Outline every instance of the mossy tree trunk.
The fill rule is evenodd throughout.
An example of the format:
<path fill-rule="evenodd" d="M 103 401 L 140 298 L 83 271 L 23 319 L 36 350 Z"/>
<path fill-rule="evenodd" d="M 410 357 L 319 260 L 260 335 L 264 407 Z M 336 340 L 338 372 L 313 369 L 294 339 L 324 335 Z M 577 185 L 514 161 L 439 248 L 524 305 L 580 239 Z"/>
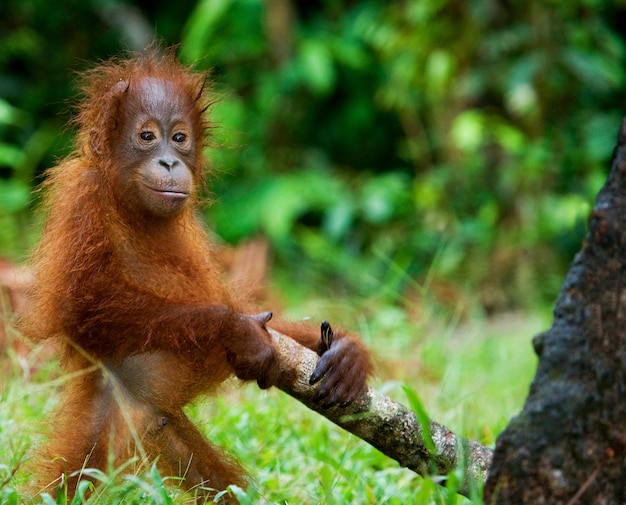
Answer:
<path fill-rule="evenodd" d="M 608 180 L 598 196 L 595 207 L 589 218 L 589 230 L 582 248 L 573 262 L 555 307 L 553 327 L 535 338 L 534 346 L 539 359 L 538 369 L 522 412 L 512 420 L 498 440 L 484 495 L 486 504 L 621 504 L 626 503 L 626 174 L 626 120 L 620 130 Z"/>

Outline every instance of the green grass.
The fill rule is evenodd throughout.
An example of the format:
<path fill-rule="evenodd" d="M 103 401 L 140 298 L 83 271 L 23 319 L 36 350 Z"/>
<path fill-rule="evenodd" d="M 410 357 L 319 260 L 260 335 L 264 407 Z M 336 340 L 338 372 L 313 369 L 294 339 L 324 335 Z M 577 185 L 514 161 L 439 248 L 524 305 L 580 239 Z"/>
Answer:
<path fill-rule="evenodd" d="M 260 391 L 255 385 L 226 384 L 218 398 L 205 399 L 190 407 L 189 412 L 210 439 L 238 457 L 252 476 L 253 482 L 247 492 L 236 490 L 242 503 L 297 504 L 457 504 L 470 502 L 403 468 L 362 441 L 340 429 L 278 390 Z M 536 364 L 531 345 L 532 336 L 547 327 L 549 321 L 535 315 L 510 315 L 494 321 L 477 320 L 461 323 L 432 316 L 411 319 L 406 312 L 390 306 L 379 306 L 373 310 L 343 311 L 344 323 L 359 330 L 378 358 L 379 374 L 372 385 L 408 406 L 402 386 L 406 385 L 418 395 L 430 416 L 458 433 L 486 444 L 492 444 L 511 416 L 521 409 Z M 22 463 L 41 438 L 38 434 L 57 397 L 59 382 L 57 363 L 51 360 L 31 379 L 24 379 L 15 358 L 0 358 L 0 451 L 0 504 L 32 503 L 24 490 L 30 476 Z M 149 471 L 142 475 L 101 476 L 103 482 L 88 503 L 183 503 L 175 487 L 165 487 L 157 472 Z M 317 313 L 338 312 L 345 308 L 322 301 L 312 303 Z"/>

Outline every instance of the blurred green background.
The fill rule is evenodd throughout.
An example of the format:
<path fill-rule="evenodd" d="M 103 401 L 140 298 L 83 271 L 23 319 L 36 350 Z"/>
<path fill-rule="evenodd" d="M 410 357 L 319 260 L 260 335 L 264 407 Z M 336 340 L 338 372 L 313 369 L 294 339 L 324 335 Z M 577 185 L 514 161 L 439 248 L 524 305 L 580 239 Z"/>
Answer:
<path fill-rule="evenodd" d="M 326 295 L 379 296 L 393 302 L 427 294 L 437 303 L 492 313 L 551 304 L 584 235 L 586 217 L 605 178 L 616 133 L 626 109 L 626 33 L 626 0 L 408 0 L 404 1 L 274 0 L 127 1 L 119 0 L 2 0 L 0 7 L 0 256 L 20 260 L 38 237 L 31 191 L 45 169 L 72 149 L 72 130 L 66 127 L 75 95 L 76 73 L 126 49 L 141 50 L 156 36 L 168 44 L 180 44 L 181 59 L 201 69 L 212 68 L 215 95 L 215 147 L 211 156 L 217 177 L 210 181 L 215 204 L 205 211 L 209 224 L 224 241 L 235 244 L 246 238 L 265 236 L 271 241 L 276 276 L 286 272 L 291 282 Z"/>

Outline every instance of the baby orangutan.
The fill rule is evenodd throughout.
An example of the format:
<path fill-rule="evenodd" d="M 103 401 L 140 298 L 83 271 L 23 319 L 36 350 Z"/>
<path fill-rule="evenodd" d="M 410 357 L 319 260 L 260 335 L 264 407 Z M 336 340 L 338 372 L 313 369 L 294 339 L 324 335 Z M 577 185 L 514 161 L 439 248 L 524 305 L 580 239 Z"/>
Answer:
<path fill-rule="evenodd" d="M 183 412 L 183 407 L 199 395 L 208 394 L 232 374 L 243 380 L 256 380 L 263 389 L 274 385 L 277 375 L 277 356 L 266 328 L 273 315 L 269 312 L 251 315 L 245 300 L 225 284 L 197 212 L 205 177 L 208 120 L 205 76 L 182 66 L 171 52 L 155 53 L 105 63 L 85 75 L 83 98 L 76 121 L 79 130 L 76 151 L 49 172 L 43 188 L 46 222 L 42 239 L 32 258 L 35 280 L 30 299 L 30 309 L 21 322 L 24 333 L 37 340 L 55 339 L 67 378 L 62 400 L 52 419 L 50 441 L 42 448 L 40 486 L 66 486 L 68 495 L 74 495 L 83 468 L 114 469 L 138 454 L 144 462 L 157 459 L 161 474 L 181 477 L 183 488 L 200 490 L 204 500 L 233 484 L 245 487 L 246 477 L 240 465 L 209 444 Z M 347 405 L 357 397 L 372 369 L 368 350 L 354 337 L 337 331 L 312 377 L 320 382 L 319 400 L 323 406 Z M 319 329 L 271 320 L 272 326 L 313 350 L 320 351 Z"/>

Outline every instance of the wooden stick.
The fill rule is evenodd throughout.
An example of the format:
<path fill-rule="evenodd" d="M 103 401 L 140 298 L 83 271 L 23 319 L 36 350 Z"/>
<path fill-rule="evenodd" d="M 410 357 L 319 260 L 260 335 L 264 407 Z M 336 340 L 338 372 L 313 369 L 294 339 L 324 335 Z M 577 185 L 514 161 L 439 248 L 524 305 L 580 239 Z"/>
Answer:
<path fill-rule="evenodd" d="M 429 420 L 428 430 L 434 446 L 434 451 L 429 450 L 430 440 L 425 441 L 428 437 L 414 412 L 367 386 L 357 400 L 347 408 L 334 407 L 327 409 L 321 408 L 313 399 L 318 385 L 309 385 L 309 379 L 318 361 L 317 354 L 278 332 L 269 329 L 280 356 L 281 373 L 277 387 L 310 408 L 346 430 L 364 440 L 403 466 L 423 476 L 444 476 L 437 482 L 445 485 L 445 478 L 449 472 L 459 467 L 463 470 L 463 477 L 456 490 L 459 494 L 469 497 L 477 495 L 487 477 L 494 451 L 476 442 L 458 436 L 441 424 Z"/>

